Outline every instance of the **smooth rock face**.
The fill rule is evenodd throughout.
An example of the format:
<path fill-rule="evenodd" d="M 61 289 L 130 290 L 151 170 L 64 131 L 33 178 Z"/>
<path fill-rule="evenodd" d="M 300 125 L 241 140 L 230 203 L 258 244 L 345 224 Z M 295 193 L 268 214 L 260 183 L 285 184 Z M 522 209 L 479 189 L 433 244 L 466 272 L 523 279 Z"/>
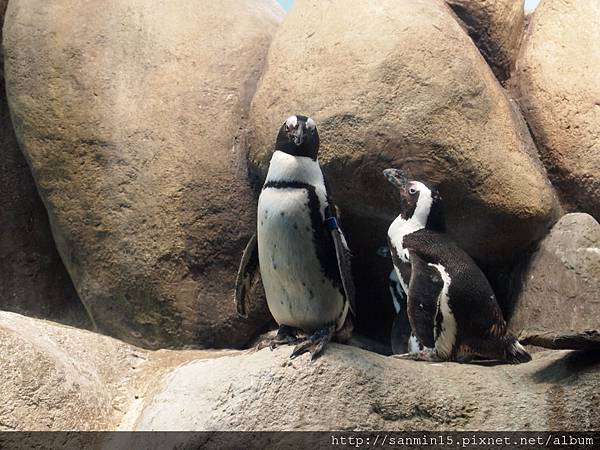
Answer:
<path fill-rule="evenodd" d="M 523 274 L 523 287 L 517 300 L 515 313 L 511 322 L 511 327 L 516 334 L 524 330 L 546 332 L 571 330 L 580 331 L 588 329 L 598 329 L 600 314 L 600 224 L 588 214 L 576 213 L 564 215 L 539 245 L 539 249 L 533 254 Z"/>
<path fill-rule="evenodd" d="M 4 38 L 8 96 L 18 139 L 28 158 L 50 217 L 59 250 L 80 296 L 101 331 L 144 346 L 241 346 L 254 335 L 268 317 L 262 305 L 256 306 L 248 322 L 237 319 L 232 296 L 237 265 L 247 239 L 254 230 L 255 200 L 247 179 L 244 135 L 247 111 L 271 39 L 283 13 L 273 0 L 207 2 L 199 0 L 165 1 L 145 0 L 96 2 L 28 0 L 14 0 L 8 7 Z"/>
<path fill-rule="evenodd" d="M 472 38 L 499 80 L 504 81 L 509 78 L 514 67 L 524 26 L 524 0 L 445 0 L 459 17 L 466 31 Z"/>
<path fill-rule="evenodd" d="M 53 319 L 82 326 L 90 326 L 87 316 L 59 256 L 51 233 L 46 211 L 40 199 L 28 166 L 18 146 L 12 124 L 6 99 L 3 66 L 3 59 L 0 53 L 0 309 L 16 311 Z M 0 25 L 4 20 L 4 14 L 8 1 L 4 0 L 0 2 Z M 0 28 L 0 40 L 3 32 Z"/>
<path fill-rule="evenodd" d="M 595 0 L 544 0 L 535 11 L 527 32 L 517 64 L 515 91 L 553 183 L 557 187 L 563 203 L 569 210 L 587 212 L 600 221 L 600 45 L 600 26 L 600 3 Z"/>
<path fill-rule="evenodd" d="M 512 430 L 595 429 L 600 423 L 600 415 L 594 406 L 598 399 L 597 385 L 600 375 L 598 358 L 569 355 L 565 352 L 548 352 L 537 354 L 534 362 L 517 366 L 484 367 L 451 363 L 431 364 L 399 360 L 332 343 L 321 358 L 311 363 L 307 357 L 289 360 L 290 348 L 283 347 L 272 352 L 266 349 L 256 353 L 234 355 L 208 361 L 193 361 L 166 374 L 134 414 L 138 417 L 132 422 L 131 414 L 126 416 L 134 430 L 233 430 L 239 431 L 280 430 Z"/>
<path fill-rule="evenodd" d="M 399 211 L 396 195 L 381 173 L 387 167 L 403 168 L 416 177 L 438 182 L 445 201 L 449 231 L 462 247 L 481 262 L 490 263 L 508 259 L 542 236 L 553 219 L 556 202 L 530 136 L 516 106 L 510 102 L 480 54 L 443 2 L 427 0 L 329 1 L 298 0 L 279 29 L 270 49 L 266 68 L 253 101 L 250 119 L 251 133 L 249 142 L 252 167 L 259 181 L 266 173 L 277 130 L 289 113 L 303 113 L 316 119 L 321 139 L 320 159 L 335 202 L 341 207 L 342 223 L 356 257 L 353 262 L 359 296 L 359 320 L 369 319 L 381 325 L 393 315 L 386 282 L 390 262 L 376 256 L 376 249 L 385 243 L 387 228 Z M 386 313 L 375 316 L 377 302 L 385 303 Z"/>

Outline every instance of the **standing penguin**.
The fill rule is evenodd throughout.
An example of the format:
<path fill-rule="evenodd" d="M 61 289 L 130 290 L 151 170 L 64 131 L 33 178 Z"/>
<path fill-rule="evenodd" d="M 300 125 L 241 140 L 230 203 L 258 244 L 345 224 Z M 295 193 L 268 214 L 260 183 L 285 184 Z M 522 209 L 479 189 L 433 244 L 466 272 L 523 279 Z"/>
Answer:
<path fill-rule="evenodd" d="M 409 258 L 411 265 L 411 274 L 408 293 L 408 314 L 412 329 L 422 343 L 431 349 L 405 355 L 412 359 L 431 361 L 457 360 L 462 361 L 477 357 L 512 363 L 530 362 L 531 357 L 514 336 L 507 333 L 506 323 L 488 280 L 472 259 L 445 234 L 435 229 L 443 219 L 441 198 L 437 190 L 418 181 L 409 182 L 403 173 L 395 169 L 385 169 L 384 174 L 388 181 L 398 189 L 402 202 L 401 214 L 391 225 L 387 233 L 395 265 L 398 260 Z"/>
<path fill-rule="evenodd" d="M 269 309 L 279 326 L 278 334 L 268 342 L 271 348 L 284 344 L 298 344 L 293 351 L 291 358 L 310 351 L 311 359 L 317 357 L 335 334 L 338 340 L 349 340 L 352 326 L 348 311 L 354 311 L 354 287 L 350 269 L 350 252 L 335 216 L 318 160 L 319 137 L 315 121 L 303 115 L 292 115 L 283 123 L 278 133 L 267 176 L 258 201 L 257 235 L 251 239 L 244 252 L 236 285 L 236 301 L 239 313 L 245 315 L 245 297 L 255 269 L 259 267 Z M 305 341 L 298 340 L 298 330 L 311 335 Z"/>

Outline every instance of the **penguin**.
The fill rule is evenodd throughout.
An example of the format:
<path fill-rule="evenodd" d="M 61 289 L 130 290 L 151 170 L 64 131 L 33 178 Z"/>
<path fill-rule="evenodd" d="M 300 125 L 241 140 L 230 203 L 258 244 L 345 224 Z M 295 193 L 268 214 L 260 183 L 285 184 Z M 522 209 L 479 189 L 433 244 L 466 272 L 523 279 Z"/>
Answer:
<path fill-rule="evenodd" d="M 410 260 L 411 268 L 407 304 L 408 315 L 412 330 L 423 344 L 431 348 L 399 356 L 406 358 L 429 361 L 452 361 L 467 362 L 477 358 L 487 359 L 516 364 L 530 361 L 531 357 L 518 340 L 507 332 L 507 326 L 493 291 L 486 277 L 469 255 L 464 251 L 445 233 L 440 230 L 443 214 L 442 200 L 437 189 L 419 181 L 408 181 L 404 173 L 396 169 L 386 169 L 383 174 L 397 190 L 401 199 L 401 213 L 389 227 L 388 236 L 394 262 Z"/>
<path fill-rule="evenodd" d="M 319 136 L 315 120 L 303 115 L 292 115 L 285 120 L 279 130 L 267 175 L 258 200 L 257 231 L 244 250 L 236 284 L 236 303 L 240 314 L 245 315 L 245 297 L 252 279 L 252 272 L 259 268 L 269 309 L 279 328 L 276 336 L 259 344 L 259 349 L 267 345 L 272 349 L 283 344 L 297 344 L 291 355 L 292 359 L 308 351 L 312 360 L 320 355 L 332 337 L 343 342 L 350 338 L 352 323 L 349 312 L 354 312 L 354 287 L 350 263 L 351 254 L 335 213 L 336 209 L 330 198 L 318 160 Z M 308 339 L 300 340 L 299 332 L 308 334 Z"/>

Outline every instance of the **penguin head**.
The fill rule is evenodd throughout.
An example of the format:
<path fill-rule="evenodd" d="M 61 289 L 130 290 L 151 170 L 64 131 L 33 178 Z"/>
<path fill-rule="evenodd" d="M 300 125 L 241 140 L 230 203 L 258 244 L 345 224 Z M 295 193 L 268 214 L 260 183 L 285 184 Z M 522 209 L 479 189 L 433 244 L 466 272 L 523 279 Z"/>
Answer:
<path fill-rule="evenodd" d="M 301 115 L 292 115 L 285 120 L 279 131 L 276 142 L 275 149 L 294 156 L 299 156 L 308 157 L 314 160 L 317 159 L 320 141 L 315 121 L 309 117 Z"/>
<path fill-rule="evenodd" d="M 384 170 L 383 174 L 386 178 L 399 192 L 401 201 L 401 217 L 405 220 L 412 220 L 427 229 L 441 232 L 445 231 L 445 225 L 442 204 L 442 199 L 437 188 L 424 182 L 413 180 L 409 180 L 405 173 L 400 170 L 391 168 Z"/>

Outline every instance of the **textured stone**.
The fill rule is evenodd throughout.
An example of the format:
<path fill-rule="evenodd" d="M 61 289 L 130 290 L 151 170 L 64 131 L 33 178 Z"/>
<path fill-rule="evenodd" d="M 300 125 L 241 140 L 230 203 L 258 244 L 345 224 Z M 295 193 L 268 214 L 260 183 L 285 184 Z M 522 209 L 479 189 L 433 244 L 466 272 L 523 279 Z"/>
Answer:
<path fill-rule="evenodd" d="M 100 335 L 25 317 L 7 312 L 0 312 L 0 370 L 2 374 L 1 388 L 3 400 L 0 409 L 0 430 L 35 430 L 39 431 L 72 430 L 94 430 L 109 429 L 115 426 L 116 412 L 124 407 L 122 386 L 145 358 L 143 353 L 138 354 L 134 348 Z"/>
<path fill-rule="evenodd" d="M 524 0 L 445 0 L 459 17 L 466 31 L 471 37 L 492 69 L 499 80 L 504 81 L 509 78 L 514 67 L 524 27 Z"/>
<path fill-rule="evenodd" d="M 599 328 L 600 308 L 600 226 L 592 216 L 581 213 L 574 213 L 563 216 L 547 236 L 541 241 L 537 250 L 531 257 L 522 272 L 522 289 L 517 299 L 515 312 L 511 322 L 511 327 L 516 334 L 524 330 L 531 332 L 559 332 L 569 330 L 580 331 Z"/>
<path fill-rule="evenodd" d="M 0 311 L 0 361 L 2 402 L 0 406 L 0 430 L 121 430 L 246 430 L 475 430 L 596 430 L 600 425 L 597 385 L 600 380 L 600 360 L 597 354 L 561 351 L 538 352 L 531 363 L 490 367 L 449 363 L 434 364 L 398 360 L 348 346 L 331 344 L 320 358 L 312 362 L 306 355 L 290 361 L 291 346 L 257 352 L 168 350 L 146 351 L 100 335 Z M 134 440 L 148 437 L 121 433 L 107 448 L 141 448 Z M 73 448 L 82 448 L 83 440 L 95 437 L 74 434 L 68 437 L 58 436 Z M 195 436 L 179 435 L 184 441 Z M 160 435 L 153 435 L 152 439 L 166 439 Z"/>
<path fill-rule="evenodd" d="M 554 218 L 556 200 L 525 124 L 515 104 L 510 101 L 475 46 L 456 21 L 448 6 L 440 1 L 424 0 L 330 1 L 298 0 L 279 29 L 269 51 L 267 67 L 259 83 L 250 115 L 250 157 L 253 171 L 259 182 L 267 169 L 277 129 L 289 113 L 303 113 L 316 119 L 321 139 L 321 162 L 334 199 L 341 208 L 342 223 L 356 257 L 353 263 L 359 297 L 359 321 L 371 321 L 371 330 L 357 329 L 372 336 L 380 330 L 389 337 L 392 308 L 386 288 L 389 263 L 376 256 L 376 249 L 385 243 L 387 228 L 399 210 L 393 191 L 382 175 L 382 170 L 389 167 L 404 168 L 414 176 L 438 183 L 445 202 L 449 231 L 458 244 L 478 260 L 490 266 L 510 259 L 543 235 Z"/>
<path fill-rule="evenodd" d="M 549 173 L 550 179 L 557 188 L 563 203 L 568 210 L 586 212 L 600 220 L 600 45 L 600 3 L 596 0 L 544 0 L 534 12 L 524 40 L 517 64 L 515 91 Z"/>
<path fill-rule="evenodd" d="M 28 166 L 18 146 L 12 124 L 6 99 L 4 78 L 3 59 L 0 52 L 0 309 L 10 310 L 84 326 L 90 326 L 85 310 L 78 297 L 56 249 L 48 221 L 47 214 L 39 196 Z M 0 2 L 0 24 L 4 23 L 4 14 L 8 1 L 4 0 Z M 3 35 L 0 28 L 0 42 Z"/>
<path fill-rule="evenodd" d="M 149 392 L 158 378 L 187 360 L 221 356 L 224 352 L 188 351 L 174 351 L 164 350 L 149 352 L 99 334 L 7 312 L 0 312 L 0 363 L 2 402 L 0 406 L 0 431 L 56 431 L 73 430 L 86 431 L 115 429 L 122 421 L 127 411 L 134 410 L 142 393 Z"/>
<path fill-rule="evenodd" d="M 594 406 L 598 400 L 597 385 L 600 375 L 598 357 L 557 352 L 538 353 L 532 363 L 515 366 L 484 367 L 451 363 L 431 364 L 398 360 L 351 347 L 332 344 L 321 358 L 311 363 L 307 357 L 289 360 L 290 348 L 283 347 L 272 352 L 266 349 L 256 353 L 233 355 L 207 361 L 193 361 L 167 373 L 135 412 L 126 416 L 134 430 L 235 430 L 239 431 L 278 430 L 502 430 L 593 430 L 600 425 L 600 414 Z"/>
<path fill-rule="evenodd" d="M 238 320 L 232 297 L 238 259 L 254 226 L 255 199 L 247 179 L 244 133 L 247 111 L 272 37 L 283 13 L 273 0 L 207 2 L 200 0 L 162 1 L 148 0 L 85 2 L 74 0 L 13 0 L 8 7 L 4 40 L 8 96 L 17 135 L 31 166 L 52 223 L 57 246 L 81 298 L 101 331 L 147 347 L 192 345 L 213 346 L 241 346 L 261 328 L 267 317 L 263 305 L 256 305 L 249 321 Z"/>

